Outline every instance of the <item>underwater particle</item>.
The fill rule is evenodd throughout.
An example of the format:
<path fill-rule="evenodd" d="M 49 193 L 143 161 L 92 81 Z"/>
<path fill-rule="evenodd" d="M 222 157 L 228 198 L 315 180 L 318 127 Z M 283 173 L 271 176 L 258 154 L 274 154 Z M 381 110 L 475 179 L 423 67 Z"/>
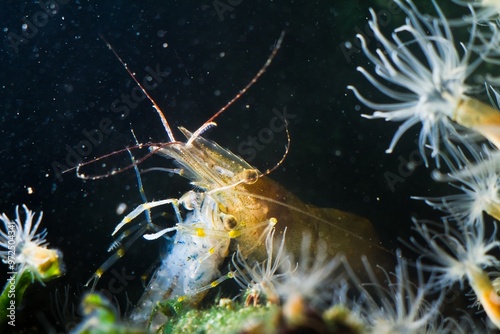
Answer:
<path fill-rule="evenodd" d="M 64 84 L 63 87 L 66 92 L 69 93 L 73 92 L 74 88 L 72 84 Z"/>
<path fill-rule="evenodd" d="M 128 206 L 124 203 L 120 203 L 117 207 L 116 209 L 116 213 L 117 215 L 121 215 L 126 211 L 127 207 Z"/>
<path fill-rule="evenodd" d="M 32 187 L 27 187 L 26 189 L 28 194 L 30 195 L 34 193 L 34 191 Z"/>

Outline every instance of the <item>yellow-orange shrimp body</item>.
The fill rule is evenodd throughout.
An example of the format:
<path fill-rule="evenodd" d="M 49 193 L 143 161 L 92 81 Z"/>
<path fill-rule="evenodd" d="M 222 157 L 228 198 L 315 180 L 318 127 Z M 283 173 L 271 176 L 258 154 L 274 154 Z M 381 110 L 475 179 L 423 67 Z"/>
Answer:
<path fill-rule="evenodd" d="M 179 218 L 175 227 L 165 229 L 153 235 L 146 235 L 147 240 L 157 238 L 168 232 L 176 231 L 169 251 L 154 275 L 146 291 L 130 318 L 136 322 L 144 322 L 149 318 L 158 302 L 168 299 L 179 298 L 196 305 L 205 295 L 207 289 L 220 274 L 219 270 L 225 257 L 238 249 L 244 256 L 260 261 L 266 259 L 267 255 L 264 243 L 266 232 L 271 228 L 281 231 L 287 228 L 287 249 L 298 258 L 303 233 L 310 234 L 313 242 L 322 239 L 327 243 L 329 255 L 334 256 L 340 253 L 346 255 L 354 268 L 361 264 L 360 257 L 365 254 L 378 264 L 384 256 L 376 245 L 377 239 L 374 229 L 367 220 L 356 215 L 333 209 L 320 209 L 304 203 L 236 155 L 211 141 L 180 128 L 187 138 L 187 142 L 172 142 L 160 147 L 150 148 L 156 153 L 173 159 L 181 167 L 175 171 L 180 175 L 189 179 L 197 190 L 189 192 L 180 199 L 170 199 L 142 204 L 123 219 L 114 232 L 149 208 L 172 203 L 178 211 L 181 205 L 187 212 L 184 218 Z M 157 311 L 150 322 L 151 328 L 158 328 L 167 318 Z M 277 232 L 275 238 L 282 238 Z"/>
<path fill-rule="evenodd" d="M 329 252 L 332 256 L 341 252 L 349 258 L 372 253 L 376 247 L 377 238 L 374 229 L 368 220 L 356 215 L 330 208 L 318 208 L 304 203 L 291 193 L 266 176 L 261 176 L 258 170 L 236 155 L 213 142 L 198 136 L 188 145 L 184 145 L 182 150 L 176 145 L 170 145 L 160 149 L 157 153 L 173 158 L 183 167 L 181 174 L 191 180 L 192 184 L 202 189 L 217 201 L 220 213 L 223 217 L 223 226 L 236 241 L 245 256 L 253 255 L 264 260 L 266 253 L 265 249 L 256 245 L 256 241 L 263 242 L 262 233 L 268 226 L 270 219 L 275 220 L 277 231 L 283 231 L 286 226 L 291 226 L 287 238 L 290 250 L 299 250 L 303 232 L 310 233 L 314 239 L 323 239 L 329 246 Z M 188 139 L 193 135 L 182 127 L 181 129 Z M 187 151 L 185 146 L 191 146 Z M 281 238 L 278 232 L 276 237 Z"/>

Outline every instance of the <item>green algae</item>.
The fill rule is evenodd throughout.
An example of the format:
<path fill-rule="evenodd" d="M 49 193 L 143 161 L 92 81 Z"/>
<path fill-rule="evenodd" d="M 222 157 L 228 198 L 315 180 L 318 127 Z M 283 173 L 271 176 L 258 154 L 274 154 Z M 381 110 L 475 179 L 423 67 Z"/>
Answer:
<path fill-rule="evenodd" d="M 173 318 L 165 325 L 164 332 L 166 334 L 189 333 L 208 334 L 212 333 L 225 334 L 244 332 L 251 333 L 266 333 L 275 332 L 278 322 L 280 307 L 275 305 L 259 306 L 250 306 L 246 307 L 240 304 L 231 304 L 222 306 L 218 305 L 205 310 L 190 310 Z"/>
<path fill-rule="evenodd" d="M 78 326 L 70 333 L 77 334 L 139 334 L 146 333 L 146 331 L 120 322 L 118 312 L 113 304 L 105 297 L 97 293 L 88 293 L 83 298 L 81 304 L 81 310 L 85 317 L 79 326 Z"/>

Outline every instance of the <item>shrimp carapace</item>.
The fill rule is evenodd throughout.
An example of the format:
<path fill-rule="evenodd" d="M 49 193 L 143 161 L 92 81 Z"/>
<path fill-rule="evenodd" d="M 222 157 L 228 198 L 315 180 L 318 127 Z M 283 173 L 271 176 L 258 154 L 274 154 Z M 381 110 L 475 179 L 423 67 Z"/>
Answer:
<path fill-rule="evenodd" d="M 328 253 L 332 257 L 340 253 L 346 256 L 355 271 L 364 270 L 360 260 L 363 255 L 368 257 L 372 263 L 386 265 L 388 251 L 379 245 L 377 235 L 372 225 L 368 220 L 357 215 L 330 208 L 318 208 L 304 203 L 291 193 L 236 155 L 213 142 L 200 136 L 195 137 L 184 128 L 180 128 L 190 144 L 177 143 L 158 150 L 159 154 L 172 158 L 181 166 L 179 174 L 191 180 L 192 184 L 205 191 L 205 196 L 209 196 L 217 202 L 221 224 L 230 237 L 236 241 L 232 247 L 238 245 L 244 257 L 252 256 L 257 260 L 264 260 L 267 255 L 264 247 L 260 247 L 264 240 L 263 235 L 271 220 L 276 221 L 276 238 L 281 238 L 281 232 L 288 227 L 287 248 L 298 257 L 303 233 L 310 233 L 313 242 L 323 239 L 328 246 Z"/>
<path fill-rule="evenodd" d="M 338 254 L 343 254 L 357 273 L 363 275 L 363 265 L 360 258 L 364 255 L 369 258 L 370 262 L 383 266 L 392 263 L 392 254 L 380 246 L 377 234 L 369 220 L 358 215 L 332 208 L 319 208 L 303 202 L 276 182 L 267 177 L 260 177 L 257 182 L 243 186 L 248 193 L 261 208 L 266 217 L 276 217 L 276 238 L 281 238 L 284 229 L 287 228 L 287 235 L 286 248 L 299 259 L 301 240 L 305 234 L 311 234 L 312 243 L 322 240 L 326 243 L 328 255 L 332 258 Z M 245 249 L 250 249 L 248 256 L 250 256 L 262 261 L 266 256 L 264 247 L 253 247 L 257 236 L 243 235 L 236 240 L 245 255 Z M 265 217 L 259 217 L 257 221 L 265 219 Z"/>

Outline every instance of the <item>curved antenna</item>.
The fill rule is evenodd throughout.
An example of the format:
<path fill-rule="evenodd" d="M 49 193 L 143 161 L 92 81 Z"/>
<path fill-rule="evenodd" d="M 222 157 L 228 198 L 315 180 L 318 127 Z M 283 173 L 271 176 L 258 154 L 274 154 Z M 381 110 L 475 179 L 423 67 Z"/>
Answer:
<path fill-rule="evenodd" d="M 130 70 L 125 62 L 121 58 L 108 41 L 104 38 L 102 34 L 99 34 L 99 37 L 105 42 L 107 46 L 124 67 L 125 69 L 148 99 L 150 100 L 153 106 L 160 118 L 169 138 L 170 142 L 174 142 L 175 138 L 172 131 L 170 126 L 166 118 L 160 108 L 157 104 L 136 78 L 134 74 Z"/>
<path fill-rule="evenodd" d="M 102 179 L 113 175 L 118 174 L 130 169 L 146 160 L 148 158 L 153 155 L 159 150 L 164 147 L 179 142 L 169 142 L 167 143 L 152 143 L 142 144 L 136 145 L 115 151 L 96 158 L 89 161 L 79 163 L 79 164 L 66 170 L 62 171 L 63 174 L 71 171 L 75 170 L 78 178 L 86 180 L 93 180 Z M 80 168 L 90 164 L 95 163 L 99 161 L 119 154 L 130 150 L 131 149 L 140 149 L 144 147 L 154 147 L 143 157 L 135 161 L 135 163 L 119 169 L 112 171 L 108 173 L 90 176 L 80 173 Z"/>
<path fill-rule="evenodd" d="M 151 143 L 145 144 L 140 144 L 113 152 L 87 162 L 81 163 L 76 166 L 63 171 L 64 174 L 69 171 L 76 170 L 77 177 L 87 180 L 94 180 L 101 179 L 123 172 L 132 168 L 151 156 L 157 151 L 163 147 L 176 142 L 174 135 L 168 122 L 161 109 L 136 78 L 127 65 L 103 35 L 99 33 L 99 36 L 106 44 L 120 62 L 127 72 L 145 95 L 152 103 L 160 118 L 171 142 L 155 144 Z M 80 168 L 84 166 L 129 150 L 135 148 L 141 148 L 144 146 L 157 146 L 144 157 L 125 167 L 108 173 L 90 176 L 80 173 Z M 225 111 L 249 89 L 265 72 L 275 57 L 280 48 L 286 31 L 282 31 L 275 45 L 271 54 L 268 58 L 266 62 L 258 72 L 246 86 L 222 108 L 196 130 L 188 141 L 189 144 L 205 131 L 210 128 L 217 125 L 212 121 Z M 281 165 L 289 151 L 290 139 L 288 128 L 286 128 L 288 141 L 284 155 L 280 161 L 272 168 L 267 170 L 262 176 L 267 175 Z"/>
<path fill-rule="evenodd" d="M 214 122 L 206 122 L 201 126 L 194 132 L 186 143 L 186 146 L 190 146 L 195 139 L 203 133 L 209 129 L 216 126 L 217 124 Z"/>
<path fill-rule="evenodd" d="M 287 137 L 287 143 L 285 147 L 285 151 L 282 157 L 272 168 L 268 169 L 263 173 L 258 177 L 260 177 L 268 175 L 278 168 L 284 161 L 289 152 L 291 142 L 291 138 L 288 127 L 288 123 L 286 119 L 284 117 L 285 129 Z"/>
<path fill-rule="evenodd" d="M 285 126 L 287 137 L 287 144 L 285 147 L 285 151 L 282 157 L 273 167 L 268 169 L 263 173 L 258 173 L 258 170 L 256 176 L 249 179 L 243 179 L 231 184 L 211 190 L 206 193 L 210 194 L 233 188 L 235 188 L 239 185 L 244 183 L 255 182 L 260 178 L 270 174 L 280 166 L 284 161 L 289 151 L 291 139 L 286 118 L 285 120 Z"/>

